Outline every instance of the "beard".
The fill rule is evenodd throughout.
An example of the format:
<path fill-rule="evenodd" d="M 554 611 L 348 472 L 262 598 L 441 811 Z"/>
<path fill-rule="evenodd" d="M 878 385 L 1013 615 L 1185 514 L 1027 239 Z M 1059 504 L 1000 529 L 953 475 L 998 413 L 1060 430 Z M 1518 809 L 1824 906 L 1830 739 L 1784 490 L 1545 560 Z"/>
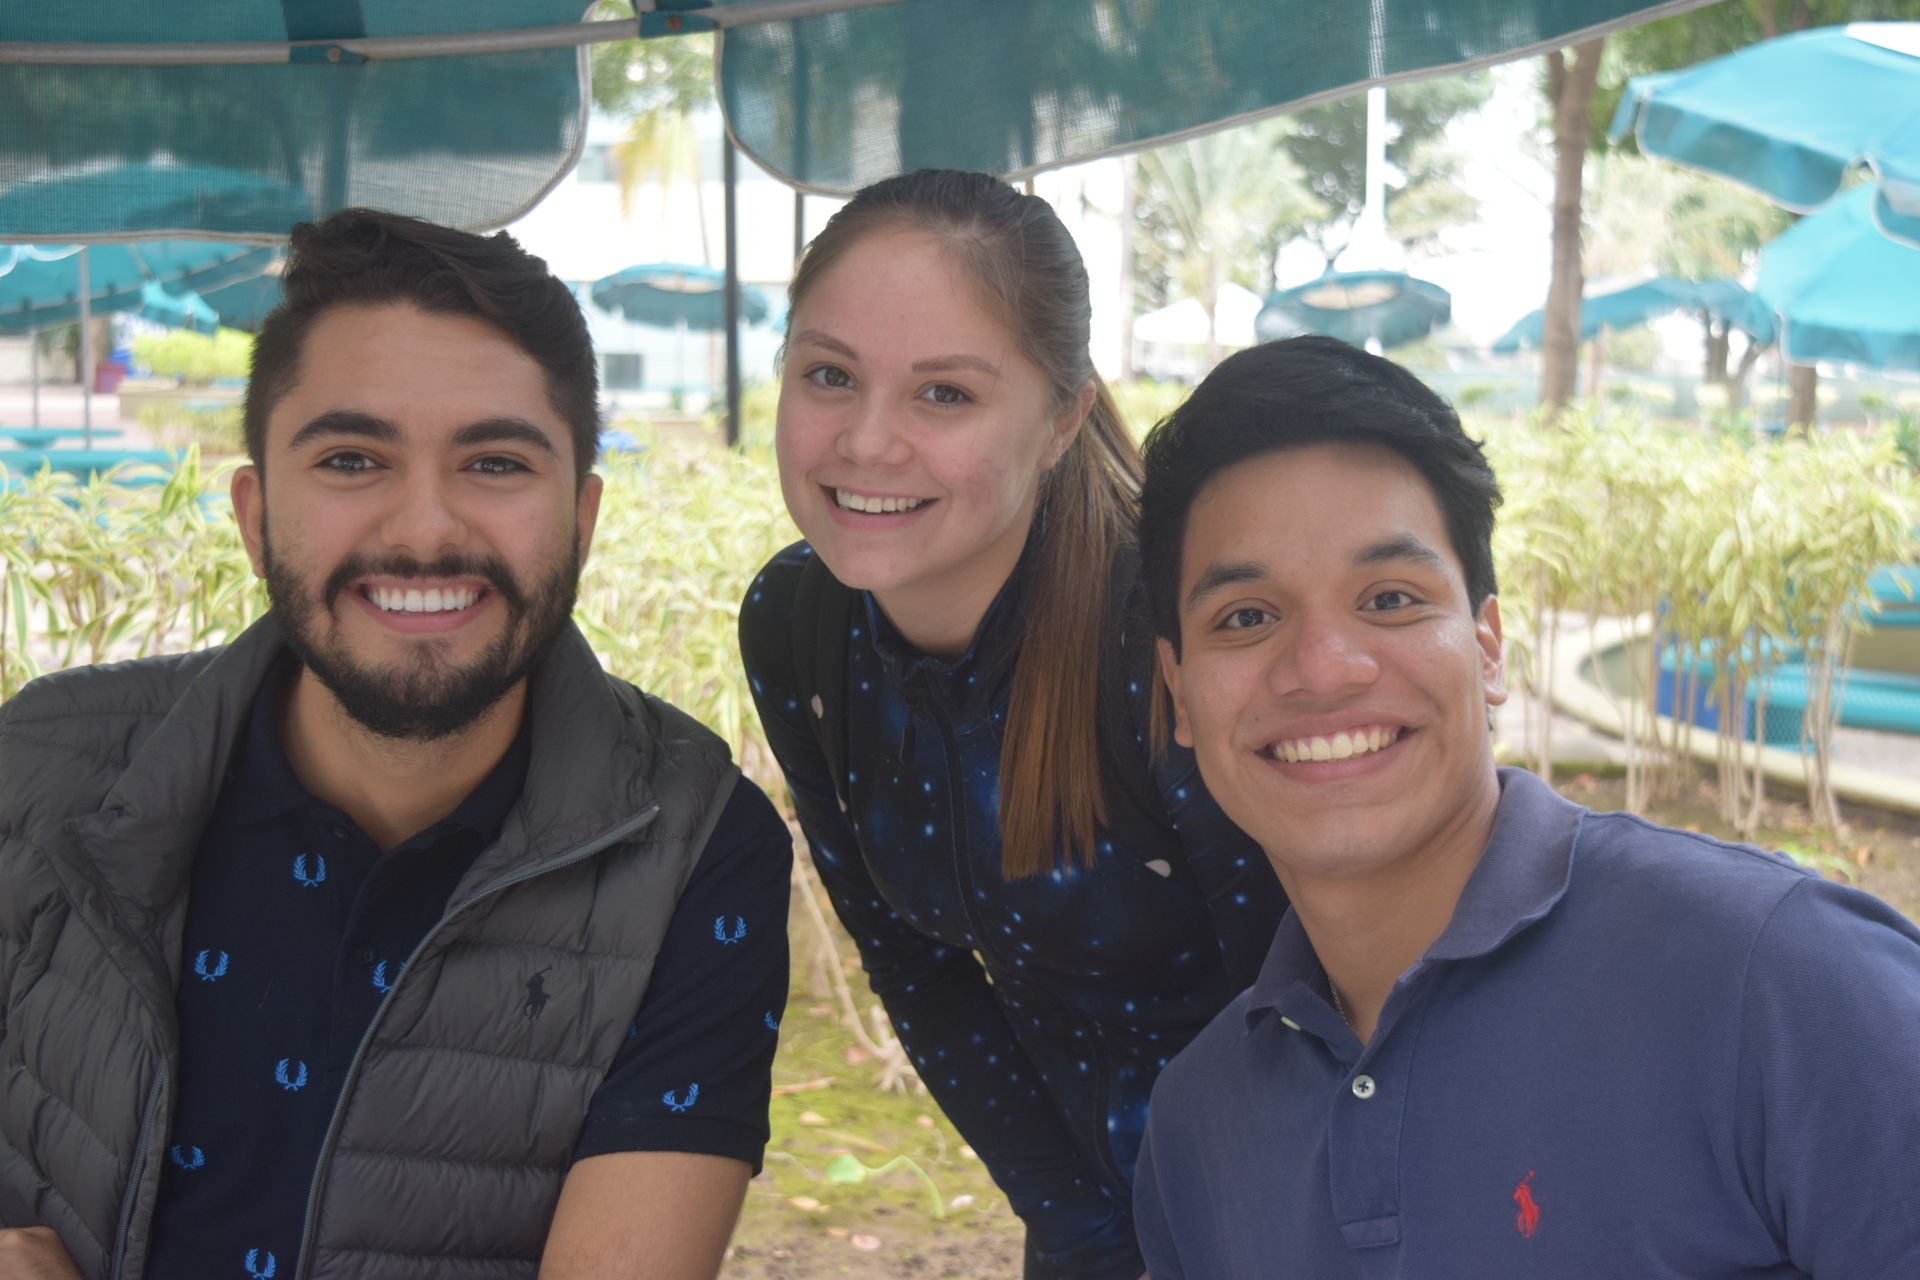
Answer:
<path fill-rule="evenodd" d="M 427 563 L 402 555 L 379 558 L 351 555 L 331 572 L 316 597 L 293 568 L 277 558 L 263 527 L 261 555 L 269 600 L 285 631 L 288 646 L 356 723 L 380 737 L 413 742 L 438 741 L 468 728 L 524 680 L 570 620 L 582 565 L 577 543 L 571 540 L 538 581 L 522 586 L 502 557 L 449 555 Z M 331 617 L 334 601 L 358 579 L 374 575 L 401 578 L 476 577 L 486 582 L 506 606 L 507 618 L 500 635 L 463 666 L 448 661 L 451 642 L 438 638 L 415 639 L 408 657 L 389 667 L 366 666 L 341 642 Z"/>

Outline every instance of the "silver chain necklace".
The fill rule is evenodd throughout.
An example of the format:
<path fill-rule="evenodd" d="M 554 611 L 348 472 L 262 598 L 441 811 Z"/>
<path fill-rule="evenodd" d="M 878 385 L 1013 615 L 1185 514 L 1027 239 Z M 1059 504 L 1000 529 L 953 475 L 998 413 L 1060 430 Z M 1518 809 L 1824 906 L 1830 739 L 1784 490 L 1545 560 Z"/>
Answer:
<path fill-rule="evenodd" d="M 1345 1025 L 1352 1031 L 1352 1024 L 1337 989 L 1329 976 L 1329 991 L 1334 1009 Z"/>

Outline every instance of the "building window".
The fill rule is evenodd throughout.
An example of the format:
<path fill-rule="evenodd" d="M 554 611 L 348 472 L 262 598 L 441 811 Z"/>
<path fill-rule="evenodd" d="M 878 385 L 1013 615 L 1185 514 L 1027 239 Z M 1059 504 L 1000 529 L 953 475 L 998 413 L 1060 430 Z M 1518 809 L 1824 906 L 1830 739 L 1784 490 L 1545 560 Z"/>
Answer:
<path fill-rule="evenodd" d="M 641 353 L 605 353 L 603 357 L 602 382 L 607 390 L 640 390 L 643 385 L 643 359 Z"/>
<path fill-rule="evenodd" d="M 587 144 L 583 149 L 575 172 L 581 183 L 609 184 L 618 181 L 618 164 L 612 153 L 612 146 L 608 144 Z"/>

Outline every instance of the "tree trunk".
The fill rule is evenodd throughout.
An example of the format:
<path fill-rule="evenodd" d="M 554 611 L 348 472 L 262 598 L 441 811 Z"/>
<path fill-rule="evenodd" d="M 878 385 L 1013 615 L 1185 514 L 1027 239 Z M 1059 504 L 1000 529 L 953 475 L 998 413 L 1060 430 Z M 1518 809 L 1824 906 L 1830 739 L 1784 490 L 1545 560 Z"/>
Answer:
<path fill-rule="evenodd" d="M 1788 364 L 1789 400 L 1787 414 L 1788 430 L 1811 436 L 1816 420 L 1817 414 L 1817 369 L 1811 365 Z"/>
<path fill-rule="evenodd" d="M 1728 379 L 1728 408 L 1735 409 L 1742 407 L 1746 401 L 1746 385 L 1749 374 L 1768 346 L 1749 339 L 1741 360 Z"/>
<path fill-rule="evenodd" d="M 1727 384 L 1729 380 L 1730 340 L 1730 327 L 1703 313 L 1703 326 L 1705 334 L 1705 352 L 1703 382 L 1709 384 Z"/>
<path fill-rule="evenodd" d="M 1559 49 L 1547 54 L 1550 99 L 1553 111 L 1556 163 L 1552 234 L 1552 280 L 1543 314 L 1541 403 L 1554 413 L 1567 404 L 1576 393 L 1580 302 L 1584 282 L 1581 255 L 1581 213 L 1584 163 L 1590 127 L 1589 114 L 1605 37 L 1575 45 L 1570 54 Z"/>

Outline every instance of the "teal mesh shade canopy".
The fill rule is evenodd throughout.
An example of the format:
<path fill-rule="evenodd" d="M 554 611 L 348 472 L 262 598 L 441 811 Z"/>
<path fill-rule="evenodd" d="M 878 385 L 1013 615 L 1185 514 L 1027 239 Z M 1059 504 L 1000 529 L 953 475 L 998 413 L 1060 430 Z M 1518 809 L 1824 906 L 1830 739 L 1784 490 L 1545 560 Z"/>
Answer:
<path fill-rule="evenodd" d="M 218 242 L 166 241 L 86 247 L 88 309 L 95 313 L 138 310 L 147 300 L 147 286 L 158 285 L 173 293 L 202 293 L 259 275 L 275 258 L 275 251 L 264 247 Z M 80 313 L 81 246 L 0 245 L 0 330 L 17 332 L 77 321 Z"/>
<path fill-rule="evenodd" d="M 498 227 L 524 212 L 572 165 L 583 133 L 585 108 L 578 48 L 369 61 L 312 46 L 277 64 L 154 66 L 0 65 L 0 199 L 31 179 L 147 171 L 136 199 L 114 179 L 38 191 L 0 214 L 0 241 L 108 239 L 129 235 L 283 237 L 294 222 L 350 205 L 388 208 L 467 228 Z M 587 0 L 150 0 L 65 0 L 0 6 L 0 42 L 82 42 L 163 43 L 316 40 L 496 30 L 577 22 Z M 256 192 L 234 189 L 234 173 L 260 184 Z M 149 182 L 171 190 L 157 201 Z"/>
<path fill-rule="evenodd" d="M 1304 332 L 1328 335 L 1359 345 L 1373 342 L 1386 349 L 1421 339 L 1451 317 L 1451 294 L 1436 284 L 1396 271 L 1330 272 L 1316 280 L 1270 295 L 1255 319 L 1255 333 L 1263 342 Z"/>
<path fill-rule="evenodd" d="M 1881 234 L 1873 220 L 1874 189 L 1862 185 L 1788 229 L 1761 251 L 1755 292 L 1782 317 L 1783 353 L 1795 363 L 1846 362 L 1884 369 L 1920 372 L 1920 249 Z"/>
<path fill-rule="evenodd" d="M 1876 177 L 1873 216 L 1884 231 L 1920 245 L 1920 23 L 1862 23 L 1785 35 L 1686 69 L 1630 79 L 1610 130 L 1616 138 L 1631 132 L 1643 152 L 1736 180 L 1793 210 L 1806 212 L 1834 198 L 1851 168 L 1865 164 Z"/>
<path fill-rule="evenodd" d="M 905 0 L 893 5 L 728 31 L 721 44 L 720 89 L 731 135 L 760 165 L 801 187 L 844 194 L 891 174 L 926 166 L 974 169 L 1015 176 L 1337 96 L 1364 84 L 1505 59 L 1694 5 L 1623 0 L 1375 0 L 1371 4 L 1295 0 Z"/>
<path fill-rule="evenodd" d="M 596 306 L 620 314 L 632 322 L 667 328 L 684 327 L 702 332 L 723 329 L 726 274 L 715 268 L 674 263 L 635 265 L 598 280 L 591 286 L 590 297 Z M 771 313 L 764 292 L 752 286 L 742 286 L 740 293 L 740 315 L 748 323 L 763 323 Z"/>
<path fill-rule="evenodd" d="M 38 197 L 0 225 L 0 242 L 218 235 L 267 239 L 284 236 L 292 222 L 352 205 L 377 206 L 472 230 L 507 224 L 531 207 L 574 162 L 585 130 L 584 53 L 573 48 L 371 59 L 343 41 L 521 31 L 579 24 L 586 0 L 70 0 L 19 2 L 0 7 L 0 194 L 30 179 L 148 166 L 179 193 L 166 216 L 72 189 Z M 660 0 L 639 21 L 650 35 L 739 22 L 722 39 L 718 84 L 732 137 L 765 168 L 800 186 L 842 193 L 916 166 L 947 166 L 1016 176 L 1338 96 L 1359 86 L 1511 58 L 1700 4 L 1702 0 L 1420 0 L 905 0 L 873 7 L 823 0 L 830 13 L 764 22 L 740 3 Z M 247 43 L 276 46 L 269 60 L 251 64 L 77 65 L 30 60 L 45 45 Z M 299 193 L 286 201 L 202 200 L 206 174 L 224 169 Z"/>
<path fill-rule="evenodd" d="M 1677 311 L 1705 311 L 1714 318 L 1744 333 L 1759 346 L 1774 342 L 1777 325 L 1771 308 L 1734 280 L 1691 281 L 1672 277 L 1658 277 L 1632 286 L 1583 298 L 1580 311 L 1580 339 L 1589 340 L 1604 330 L 1622 331 L 1639 326 L 1661 315 Z M 1542 345 L 1543 313 L 1537 309 L 1526 314 L 1492 345 L 1493 352 L 1505 354 Z"/>

